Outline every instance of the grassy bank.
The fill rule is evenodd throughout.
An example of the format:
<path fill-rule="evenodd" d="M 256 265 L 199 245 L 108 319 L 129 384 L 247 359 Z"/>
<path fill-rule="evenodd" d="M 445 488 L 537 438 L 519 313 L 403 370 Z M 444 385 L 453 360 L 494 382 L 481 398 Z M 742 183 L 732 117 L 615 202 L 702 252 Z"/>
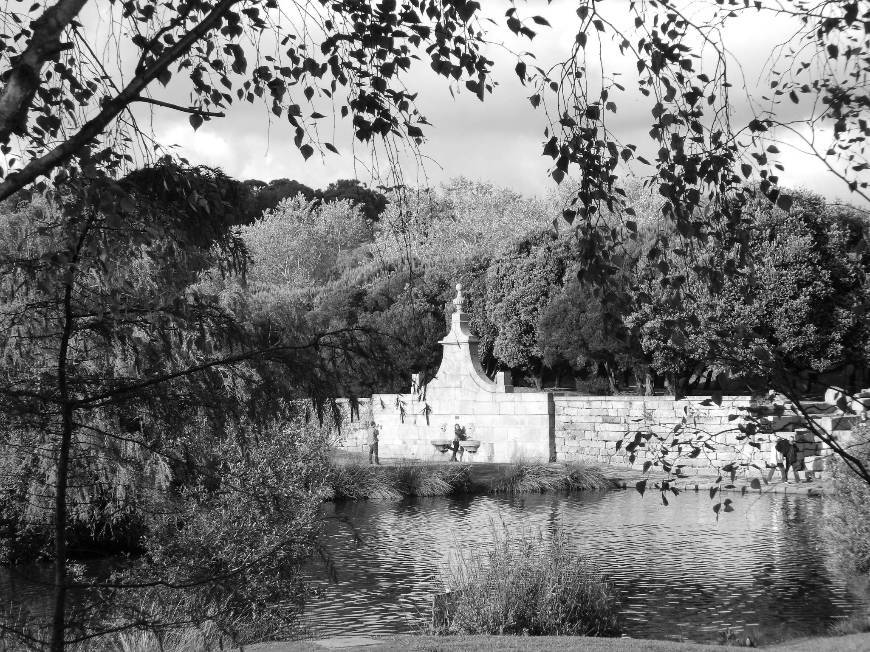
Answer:
<path fill-rule="evenodd" d="M 461 635 L 446 637 L 409 635 L 375 639 L 371 642 L 360 640 L 358 645 L 342 644 L 342 649 L 355 652 L 407 652 L 411 651 L 430 652 L 434 650 L 441 652 L 563 652 L 571 651 L 594 652 L 723 652 L 742 649 L 728 646 L 642 639 L 620 638 L 615 639 L 562 636 L 540 637 L 471 635 Z M 870 635 L 854 635 L 841 637 L 820 637 L 790 642 L 762 648 L 773 652 L 864 652 L 870 648 Z M 312 650 L 328 650 L 336 647 L 325 642 L 322 646 L 316 641 L 278 642 L 262 643 L 245 648 L 245 652 L 308 652 Z"/>
<path fill-rule="evenodd" d="M 331 467 L 327 483 L 326 500 L 396 500 L 407 497 L 417 497 L 504 493 L 536 493 L 566 491 L 599 490 L 611 488 L 612 484 L 599 468 L 580 464 L 548 464 L 525 461 L 504 465 L 472 465 L 457 463 L 433 463 L 406 461 L 378 466 L 352 459 L 345 458 L 336 461 Z"/>

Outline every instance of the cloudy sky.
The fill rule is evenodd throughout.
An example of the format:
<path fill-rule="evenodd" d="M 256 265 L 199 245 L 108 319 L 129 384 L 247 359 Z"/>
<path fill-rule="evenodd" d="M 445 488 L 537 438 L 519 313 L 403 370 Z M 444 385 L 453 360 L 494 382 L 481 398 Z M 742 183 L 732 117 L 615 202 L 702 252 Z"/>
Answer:
<path fill-rule="evenodd" d="M 463 88 L 452 96 L 445 80 L 436 76 L 426 64 L 419 65 L 405 81 L 411 89 L 419 90 L 418 107 L 432 124 L 422 153 L 428 158 L 422 167 L 409 162 L 405 167 L 406 182 L 430 185 L 460 175 L 493 182 L 530 195 L 543 195 L 556 185 L 547 177 L 548 161 L 541 156 L 545 118 L 528 103 L 529 89 L 522 86 L 514 72 L 515 58 L 502 47 L 535 51 L 539 63 L 553 63 L 569 53 L 579 22 L 574 1 L 556 1 L 552 3 L 534 2 L 518 5 L 526 16 L 540 12 L 553 27 L 541 28 L 535 41 L 519 40 L 504 29 L 492 28 L 491 40 L 499 44 L 491 46 L 486 54 L 494 61 L 495 92 L 482 102 Z M 322 134 L 339 148 L 341 155 L 315 156 L 305 162 L 292 143 L 292 135 L 286 121 L 274 120 L 266 105 L 242 103 L 231 108 L 226 119 L 212 120 L 193 132 L 186 115 L 163 109 L 155 110 L 151 119 L 160 142 L 173 145 L 192 162 L 218 166 L 233 177 L 268 180 L 285 176 L 319 188 L 338 178 L 358 178 L 369 183 L 378 182 L 366 167 L 370 157 L 357 142 L 355 158 L 349 124 L 338 121 L 335 132 Z M 731 54 L 729 68 L 735 87 L 733 96 L 738 119 L 749 121 L 747 94 L 759 99 L 768 87 L 766 73 L 774 46 L 786 40 L 797 24 L 752 13 L 733 21 L 722 37 Z M 620 56 L 613 44 L 605 44 L 604 64 L 610 73 L 621 73 L 628 92 L 616 101 L 620 107 L 611 124 L 626 141 L 649 147 L 650 104 L 636 91 L 634 59 Z M 786 147 L 780 157 L 787 170 L 781 175 L 786 185 L 807 187 L 834 199 L 849 200 L 847 189 L 819 161 Z M 605 4 L 612 8 L 614 20 L 627 20 L 627 0 L 615 0 Z M 508 4 L 499 0 L 489 0 L 482 5 L 499 17 Z M 171 88 L 154 90 L 154 97 L 167 99 L 176 94 Z M 639 165 L 634 171 L 641 175 L 646 171 Z"/>

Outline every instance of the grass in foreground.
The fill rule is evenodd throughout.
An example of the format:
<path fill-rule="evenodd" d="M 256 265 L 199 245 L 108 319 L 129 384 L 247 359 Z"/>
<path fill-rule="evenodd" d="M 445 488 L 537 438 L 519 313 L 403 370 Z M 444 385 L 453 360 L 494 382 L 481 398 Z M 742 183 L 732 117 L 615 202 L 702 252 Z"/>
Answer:
<path fill-rule="evenodd" d="M 611 637 L 620 635 L 615 594 L 611 584 L 590 566 L 568 546 L 567 535 L 557 531 L 550 539 L 527 533 L 512 533 L 503 528 L 489 549 L 456 557 L 448 573 L 446 584 L 447 593 L 436 599 L 437 608 L 433 620 L 433 634 L 453 634 L 601 636 Z"/>

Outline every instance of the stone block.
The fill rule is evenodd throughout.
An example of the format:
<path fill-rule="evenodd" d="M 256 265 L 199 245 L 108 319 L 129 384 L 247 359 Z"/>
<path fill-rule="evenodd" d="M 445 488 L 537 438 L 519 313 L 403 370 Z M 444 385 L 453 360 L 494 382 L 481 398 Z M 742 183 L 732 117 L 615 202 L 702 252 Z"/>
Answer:
<path fill-rule="evenodd" d="M 805 443 L 811 443 L 815 442 L 815 437 L 812 432 L 807 429 L 796 429 L 794 432 L 794 442 L 798 444 Z"/>
<path fill-rule="evenodd" d="M 604 432 L 599 435 L 599 440 L 605 442 L 616 442 L 624 440 L 626 436 L 625 432 L 613 431 Z"/>
<path fill-rule="evenodd" d="M 816 417 L 813 419 L 815 423 L 829 433 L 836 430 L 850 430 L 861 421 L 859 416 L 845 415 L 847 416 L 823 417 Z"/>

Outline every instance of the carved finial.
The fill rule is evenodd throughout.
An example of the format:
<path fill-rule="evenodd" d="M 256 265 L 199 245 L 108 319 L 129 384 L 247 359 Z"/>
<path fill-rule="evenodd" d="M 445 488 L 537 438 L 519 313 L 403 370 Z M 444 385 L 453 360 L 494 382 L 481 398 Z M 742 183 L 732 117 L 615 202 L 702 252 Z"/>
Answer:
<path fill-rule="evenodd" d="M 457 312 L 461 312 L 463 310 L 464 298 L 462 291 L 462 285 L 457 282 L 456 287 L 457 293 L 455 298 L 453 299 L 453 303 Z"/>

